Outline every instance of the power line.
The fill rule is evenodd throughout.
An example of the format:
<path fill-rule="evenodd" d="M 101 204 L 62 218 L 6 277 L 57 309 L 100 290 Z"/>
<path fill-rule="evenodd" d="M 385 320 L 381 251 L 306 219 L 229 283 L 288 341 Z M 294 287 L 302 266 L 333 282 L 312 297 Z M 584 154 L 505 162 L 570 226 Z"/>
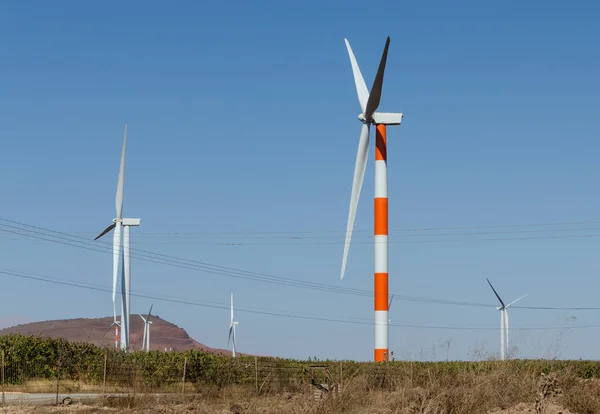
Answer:
<path fill-rule="evenodd" d="M 322 245 L 340 245 L 340 242 L 310 242 L 308 243 L 288 241 L 287 243 L 250 243 L 237 241 L 223 242 L 198 242 L 156 241 L 150 242 L 138 241 L 137 244 L 168 245 L 196 245 L 219 246 L 258 246 L 281 247 L 292 247 Z M 600 234 L 592 234 L 590 235 L 576 235 L 554 236 L 522 237 L 470 239 L 422 240 L 401 241 L 391 240 L 386 241 L 389 244 L 412 244 L 435 243 L 483 242 L 498 241 L 509 241 L 553 239 L 593 238 L 600 237 Z M 370 241 L 353 241 L 352 244 L 373 244 L 378 242 L 370 239 Z M 583 231 L 600 230 L 600 228 L 592 228 L 588 229 L 567 229 L 562 231 Z M 469 234 L 466 233 L 461 236 L 479 235 L 484 233 L 475 234 L 473 233 Z M 437 236 L 449 236 L 453 234 L 441 234 Z M 510 234 L 521 233 L 519 232 L 514 232 Z M 500 233 L 489 233 L 492 234 L 502 234 Z"/>
<path fill-rule="evenodd" d="M 263 273 L 248 271 L 192 260 L 180 258 L 139 249 L 131 248 L 130 256 L 139 260 L 181 268 L 226 276 L 300 288 L 373 298 L 373 292 L 366 290 L 346 288 L 314 282 L 309 282 L 301 280 L 270 275 Z M 0 224 L 0 231 L 22 235 L 37 239 L 112 255 L 112 244 L 100 241 L 92 242 L 80 236 L 73 236 L 65 233 L 0 218 L 1 221 L 17 224 L 19 227 L 4 224 Z M 494 307 L 492 305 L 470 302 L 465 302 L 394 294 L 397 299 L 406 301 L 467 306 L 488 307 Z M 7 227 L 13 230 L 8 230 L 1 227 Z M 37 230 L 23 229 L 27 227 Z M 24 232 L 34 233 L 29 234 Z"/>
<path fill-rule="evenodd" d="M 131 248 L 131 252 L 138 252 L 135 254 L 130 254 L 130 257 L 144 261 L 192 270 L 197 270 L 220 275 L 280 284 L 297 287 L 314 288 L 320 286 L 322 290 L 341 292 L 363 296 L 367 296 L 370 292 L 310 282 L 247 271 L 186 259 L 179 258 L 172 256 Z M 6 227 L 18 230 L 9 230 L 0 228 L 0 230 L 8 233 L 17 234 L 32 238 L 103 253 L 112 255 L 112 245 L 101 241 L 91 242 L 88 240 L 81 241 L 72 239 L 75 238 L 82 239 L 81 237 L 73 236 L 64 233 L 46 229 L 41 229 L 46 231 L 68 236 L 64 237 L 2 224 L 0 226 Z M 39 227 L 22 224 L 24 226 L 35 228 Z M 31 234 L 23 233 L 24 230 L 35 234 Z M 51 239 L 55 238 L 59 240 Z"/>
<path fill-rule="evenodd" d="M 495 225 L 477 225 L 463 226 L 441 227 L 420 227 L 392 228 L 388 232 L 398 231 L 396 232 L 420 232 L 444 230 L 464 230 L 481 229 L 504 228 L 540 227 L 549 226 L 577 225 L 596 224 L 600 224 L 600 221 L 594 220 L 588 220 L 586 221 L 578 221 L 556 222 Z M 345 233 L 345 230 L 314 230 L 292 231 L 259 231 L 237 232 L 145 232 L 141 231 L 135 233 L 141 236 L 152 235 L 200 236 L 246 235 L 255 235 L 304 234 L 331 233 Z M 352 233 L 372 232 L 372 229 L 355 229 Z M 93 232 L 83 232 L 80 234 L 85 234 L 96 235 Z"/>
<path fill-rule="evenodd" d="M 374 292 L 366 290 L 346 288 L 325 284 L 305 281 L 238 269 L 162 254 L 140 249 L 131 248 L 131 252 L 139 252 L 129 256 L 143 261 L 212 274 L 282 285 L 292 287 L 372 298 Z M 112 243 L 98 241 L 92 242 L 83 237 L 14 221 L 0 218 L 4 222 L 13 223 L 21 227 L 0 224 L 0 231 L 21 235 L 37 239 L 112 255 Z M 495 305 L 482 303 L 461 301 L 395 294 L 389 293 L 399 300 L 410 302 L 444 305 L 489 308 L 495 307 Z M 535 310 L 560 310 L 583 311 L 595 311 L 600 309 L 595 307 L 550 307 L 520 306 L 516 305 L 512 308 Z M 16 230 L 6 230 L 1 227 L 8 227 Z M 22 227 L 29 227 L 37 230 L 30 230 Z M 48 237 L 58 238 L 60 240 L 54 240 Z M 34 233 L 33 235 L 24 232 Z"/>
<path fill-rule="evenodd" d="M 104 285 L 88 282 L 83 282 L 76 280 L 52 277 L 35 273 L 19 271 L 4 268 L 0 268 L 0 274 L 8 275 L 28 279 L 41 281 L 92 290 L 106 292 L 112 292 L 112 288 L 110 289 Z M 210 306 L 218 306 L 223 309 L 229 309 L 230 304 L 224 304 L 220 302 L 210 301 L 201 301 L 194 299 L 184 297 L 161 294 L 159 295 L 154 293 L 135 290 L 131 290 L 131 295 L 140 297 L 153 298 L 159 298 L 164 301 L 177 303 L 182 302 L 189 303 L 187 302 L 201 303 Z M 308 312 L 292 312 L 298 314 L 311 315 L 315 316 L 337 318 L 344 318 L 358 320 L 371 321 L 371 318 L 365 318 L 325 315 Z M 257 310 L 284 313 L 288 312 L 280 310 L 268 308 L 251 306 L 245 306 L 244 309 Z M 118 291 L 119 294 L 123 292 Z"/>
<path fill-rule="evenodd" d="M 138 240 L 135 244 L 194 245 L 227 246 L 268 246 L 291 247 L 313 245 L 340 245 L 340 242 L 333 241 L 313 242 L 313 240 L 322 239 L 341 239 L 342 237 L 290 237 L 274 243 L 249 242 L 237 240 L 221 241 L 198 241 L 196 237 L 185 237 L 171 238 L 147 237 L 144 239 L 165 240 L 163 241 L 149 241 Z M 554 235 L 546 236 L 524 237 L 506 237 L 459 239 L 423 240 L 389 240 L 388 243 L 393 244 L 450 243 L 464 242 L 501 241 L 513 240 L 511 241 L 547 239 L 591 238 L 600 236 L 600 234 L 590 234 L 578 235 L 570 235 L 558 236 Z M 600 230 L 600 227 L 590 227 L 588 228 L 546 229 L 492 232 L 450 233 L 418 234 L 399 234 L 394 236 L 403 238 L 408 237 L 437 237 L 460 236 L 469 236 L 519 234 L 524 234 L 550 232 L 583 232 L 596 230 Z M 352 244 L 372 244 L 376 242 L 369 235 L 370 241 L 353 241 Z M 70 237 L 81 237 L 74 234 L 69 234 Z M 177 241 L 177 239 L 188 239 L 185 241 Z M 305 243 L 304 240 L 311 240 Z"/>
<path fill-rule="evenodd" d="M 373 321 L 366 321 L 347 319 L 340 317 L 333 317 L 325 315 L 315 316 L 296 314 L 287 311 L 271 309 L 259 310 L 250 308 L 238 307 L 236 311 L 246 313 L 307 320 L 363 325 L 376 325 Z M 0 274 L 20 278 L 33 280 L 96 291 L 107 292 L 112 292 L 111 288 L 95 286 L 94 284 L 83 284 L 72 281 L 40 275 L 29 274 L 22 272 L 4 270 L 0 270 Z M 136 297 L 186 305 L 225 310 L 230 309 L 228 304 L 220 304 L 213 302 L 200 301 L 189 299 L 174 299 L 154 294 L 146 294 L 131 292 L 131 295 Z M 411 323 L 390 323 L 389 326 L 396 327 L 420 329 L 453 330 L 477 330 L 496 331 L 498 327 L 454 326 L 432 325 L 423 325 Z M 571 326 L 522 327 L 510 328 L 513 330 L 549 330 L 572 329 L 583 329 L 600 328 L 600 325 L 573 325 Z"/>
<path fill-rule="evenodd" d="M 586 238 L 591 238 L 600 237 L 600 234 L 593 234 L 589 235 L 579 235 L 557 236 L 522 237 L 498 238 L 468 239 L 433 240 L 422 240 L 400 241 L 388 240 L 387 244 L 415 244 L 438 243 L 480 242 L 503 241 L 523 241 L 549 239 L 563 239 Z M 318 243 L 289 243 L 285 244 L 279 243 L 230 243 L 228 244 L 222 243 L 218 245 L 243 246 L 269 246 L 273 247 L 277 246 L 282 247 L 288 247 L 322 245 L 340 245 L 336 242 L 322 242 Z M 216 245 L 216 243 L 152 243 L 155 244 L 189 244 L 212 245 Z M 352 244 L 373 244 L 377 241 L 360 242 L 352 242 Z"/>

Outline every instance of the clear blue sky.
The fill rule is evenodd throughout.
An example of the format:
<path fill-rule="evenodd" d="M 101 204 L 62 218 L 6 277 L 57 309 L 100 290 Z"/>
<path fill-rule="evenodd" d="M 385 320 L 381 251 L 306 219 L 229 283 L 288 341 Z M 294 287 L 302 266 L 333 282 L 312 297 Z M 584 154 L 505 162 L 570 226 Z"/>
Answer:
<path fill-rule="evenodd" d="M 403 229 L 571 222 L 598 220 L 600 58 L 598 52 L 600 6 L 594 2 L 452 2 L 280 2 L 105 2 L 98 4 L 68 2 L 0 2 L 0 191 L 2 202 L 0 217 L 92 238 L 114 218 L 114 199 L 123 126 L 129 123 L 124 215 L 142 218 L 142 226 L 132 231 L 133 246 L 156 252 L 251 271 L 350 288 L 372 290 L 373 249 L 372 238 L 373 159 L 369 160 L 356 226 L 360 231 L 352 247 L 345 281 L 338 279 L 359 128 L 359 107 L 343 37 L 349 38 L 369 86 L 372 81 L 387 34 L 392 38 L 380 111 L 404 111 L 404 125 L 388 129 L 390 229 Z M 489 277 L 507 301 L 529 292 L 523 306 L 598 306 L 600 238 L 562 237 L 600 233 L 600 224 L 549 227 L 582 231 L 515 233 L 523 228 L 479 230 L 510 233 L 485 236 L 464 236 L 465 228 L 456 236 L 406 236 L 411 232 L 392 231 L 390 250 L 390 290 L 398 294 L 495 304 L 484 278 Z M 133 290 L 227 304 L 231 290 L 240 308 L 262 307 L 290 312 L 372 319 L 372 299 L 258 282 L 133 260 Z M 243 352 L 295 357 L 372 359 L 373 326 L 276 317 L 238 311 L 238 349 Z M 0 293 L 0 322 L 107 316 L 112 312 L 110 294 L 4 276 Z M 109 255 L 9 234 L 0 235 L 0 263 L 2 268 L 110 286 L 112 262 Z M 578 318 L 569 325 L 600 325 L 600 312 L 511 310 L 511 340 L 521 356 L 544 357 L 558 349 L 564 358 L 596 358 L 600 329 L 554 330 L 516 330 L 520 327 L 562 326 L 571 315 Z M 445 350 L 430 351 L 443 339 L 453 338 L 449 358 L 470 359 L 474 347 L 497 352 L 500 333 L 492 330 L 451 330 L 392 327 L 389 343 L 397 358 L 445 359 Z M 133 312 L 143 312 L 153 303 L 156 313 L 186 329 L 195 339 L 214 347 L 227 347 L 228 311 L 133 297 Z M 393 324 L 497 328 L 500 315 L 492 308 L 472 308 L 395 300 L 390 314 Z M 218 233 L 194 237 L 168 236 L 167 232 Z M 446 239 L 482 241 L 435 243 L 413 243 Z M 527 237 L 527 240 L 484 241 L 480 239 Z"/>

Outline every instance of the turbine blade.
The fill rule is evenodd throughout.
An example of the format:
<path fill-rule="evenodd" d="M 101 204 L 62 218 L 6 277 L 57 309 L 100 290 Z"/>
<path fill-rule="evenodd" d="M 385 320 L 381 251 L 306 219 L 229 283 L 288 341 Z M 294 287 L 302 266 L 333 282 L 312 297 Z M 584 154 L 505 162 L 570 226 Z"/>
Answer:
<path fill-rule="evenodd" d="M 122 219 L 122 213 L 124 193 L 124 177 L 125 159 L 126 143 L 127 127 L 126 123 L 125 128 L 122 150 L 120 165 L 118 180 L 117 190 L 116 195 L 116 219 Z"/>
<path fill-rule="evenodd" d="M 385 69 L 387 57 L 390 42 L 390 38 L 388 35 L 380 63 L 376 76 L 370 92 L 365 111 L 364 116 L 367 121 L 370 121 L 374 112 L 375 112 L 379 105 L 381 96 Z"/>
<path fill-rule="evenodd" d="M 389 302 L 388 307 L 388 313 L 391 306 L 394 296 L 394 294 L 392 294 L 392 295 Z"/>
<path fill-rule="evenodd" d="M 114 224 L 109 225 L 104 231 L 93 240 L 97 240 L 109 232 L 116 227 L 116 223 L 112 223 Z"/>
<path fill-rule="evenodd" d="M 144 322 L 145 324 L 146 320 L 143 315 L 139 314 L 141 315 L 139 315 L 140 317 Z"/>
<path fill-rule="evenodd" d="M 354 54 L 351 48 L 349 41 L 344 38 L 350 59 L 355 83 L 358 97 L 362 112 L 364 113 L 366 109 L 368 98 L 369 100 L 369 93 L 363 77 Z"/>
<path fill-rule="evenodd" d="M 350 244 L 361 190 L 365 173 L 369 147 L 369 124 L 363 124 L 361 130 L 355 167 L 353 181 L 346 233 L 341 272 L 341 279 L 344 278 Z"/>
<path fill-rule="evenodd" d="M 233 325 L 231 325 L 229 330 L 228 345 L 228 347 L 231 341 L 231 338 L 233 329 Z"/>
<path fill-rule="evenodd" d="M 105 332 L 102 337 L 104 337 L 110 330 L 115 324 L 115 322 L 113 322 Z"/>
<path fill-rule="evenodd" d="M 487 281 L 491 288 L 501 304 L 503 308 L 505 308 L 505 304 L 504 303 L 498 294 L 489 280 L 489 279 L 486 278 Z"/>
<path fill-rule="evenodd" d="M 153 306 L 153 304 L 151 304 L 151 306 L 147 316 L 147 320 L 150 321 L 151 313 Z"/>
<path fill-rule="evenodd" d="M 231 300 L 231 306 L 230 310 L 231 318 L 231 324 L 233 324 L 234 313 L 233 306 L 233 295 L 231 292 L 230 302 Z"/>
<path fill-rule="evenodd" d="M 509 307 L 520 300 L 528 296 L 528 294 L 527 294 L 513 301 L 505 307 L 507 308 Z"/>

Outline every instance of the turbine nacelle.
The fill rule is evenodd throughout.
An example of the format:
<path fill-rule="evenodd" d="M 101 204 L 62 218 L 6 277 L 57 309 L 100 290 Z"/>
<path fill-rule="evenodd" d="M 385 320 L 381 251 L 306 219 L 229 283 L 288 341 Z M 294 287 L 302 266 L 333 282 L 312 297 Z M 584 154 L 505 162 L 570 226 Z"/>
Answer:
<path fill-rule="evenodd" d="M 123 226 L 139 226 L 141 222 L 141 219 L 133 218 L 125 218 L 120 220 Z M 118 219 L 113 219 L 116 220 Z"/>
<path fill-rule="evenodd" d="M 403 114 L 401 113 L 388 113 L 374 112 L 371 120 L 367 121 L 363 113 L 358 115 L 358 119 L 364 124 L 373 124 L 378 125 L 376 124 L 387 125 L 400 125 L 402 120 Z"/>

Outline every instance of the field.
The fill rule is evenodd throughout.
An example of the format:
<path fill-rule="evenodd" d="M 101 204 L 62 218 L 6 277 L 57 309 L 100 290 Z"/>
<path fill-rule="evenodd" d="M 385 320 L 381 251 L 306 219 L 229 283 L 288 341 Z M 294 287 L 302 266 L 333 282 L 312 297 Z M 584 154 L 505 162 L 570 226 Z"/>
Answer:
<path fill-rule="evenodd" d="M 600 363 L 591 361 L 526 360 L 462 362 L 398 362 L 379 364 L 344 361 L 302 361 L 285 359 L 245 357 L 234 358 L 195 351 L 177 352 L 136 352 L 127 354 L 80 343 L 71 343 L 60 340 L 13 335 L 0 337 L 0 349 L 3 355 L 2 372 L 2 412 L 157 412 L 246 413 L 494 413 L 600 413 Z M 28 400 L 27 404 L 39 402 L 35 407 L 24 407 L 17 397 L 22 392 L 29 397 L 44 396 L 45 401 Z M 89 396 L 79 397 L 83 392 Z"/>

